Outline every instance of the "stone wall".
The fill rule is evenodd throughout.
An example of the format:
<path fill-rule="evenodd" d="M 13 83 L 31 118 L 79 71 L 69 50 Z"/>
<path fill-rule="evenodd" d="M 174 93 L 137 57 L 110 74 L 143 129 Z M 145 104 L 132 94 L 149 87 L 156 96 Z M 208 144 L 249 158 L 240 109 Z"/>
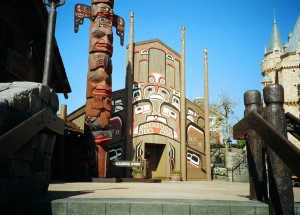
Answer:
<path fill-rule="evenodd" d="M 247 161 L 246 157 L 246 153 L 245 149 L 229 148 L 227 152 L 225 148 L 220 148 L 218 149 L 211 149 L 211 156 L 212 154 L 211 161 L 212 165 L 213 179 L 220 180 L 222 180 L 232 182 L 248 182 L 249 178 Z"/>
<path fill-rule="evenodd" d="M 37 134 L 20 148 L 11 154 L 5 159 L 0 161 L 0 214 L 30 214 L 30 203 L 32 199 L 38 198 L 46 195 L 48 188 L 50 176 L 52 153 L 56 138 L 55 134 L 51 134 L 44 131 Z M 23 82 L 15 82 L 11 83 L 0 83 L 0 136 L 36 113 L 45 108 L 51 112 L 56 113 L 59 107 L 57 95 L 53 90 L 39 83 Z M 24 132 L 28 129 L 27 127 Z M 1 142 L 0 149 L 1 151 Z"/>

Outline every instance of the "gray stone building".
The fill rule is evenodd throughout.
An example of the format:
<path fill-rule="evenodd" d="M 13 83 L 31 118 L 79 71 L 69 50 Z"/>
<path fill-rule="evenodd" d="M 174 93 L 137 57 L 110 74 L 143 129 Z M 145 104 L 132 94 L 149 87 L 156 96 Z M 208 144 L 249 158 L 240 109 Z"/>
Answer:
<path fill-rule="evenodd" d="M 287 42 L 283 43 L 280 33 L 279 28 L 275 19 L 274 20 L 269 46 L 265 48 L 264 58 L 261 64 L 261 70 L 263 78 L 262 81 L 262 88 L 269 84 L 276 83 L 281 84 L 284 88 L 284 108 L 286 112 L 290 112 L 295 116 L 299 118 L 300 114 L 299 106 L 300 74 L 300 15 L 297 20 L 294 28 L 292 32 L 288 35 Z M 300 149 L 300 143 L 297 139 L 290 135 L 289 134 L 288 139 Z"/>

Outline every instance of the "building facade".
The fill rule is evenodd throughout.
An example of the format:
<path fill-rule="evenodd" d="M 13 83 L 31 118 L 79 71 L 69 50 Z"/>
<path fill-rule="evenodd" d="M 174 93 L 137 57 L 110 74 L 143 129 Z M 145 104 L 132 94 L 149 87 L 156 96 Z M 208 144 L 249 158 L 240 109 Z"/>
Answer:
<path fill-rule="evenodd" d="M 286 44 L 283 43 L 281 37 L 279 29 L 276 20 L 274 19 L 273 27 L 270 40 L 270 43 L 268 47 L 265 47 L 265 57 L 261 63 L 261 69 L 263 78 L 262 83 L 262 88 L 269 84 L 276 83 L 281 84 L 284 89 L 284 108 L 286 112 L 290 112 L 295 116 L 299 118 L 300 116 L 299 103 L 300 81 L 300 15 L 291 34 L 289 34 L 288 39 Z M 297 139 L 292 136 L 288 134 L 288 137 L 291 142 L 299 148 L 300 148 L 300 143 Z"/>
<path fill-rule="evenodd" d="M 168 179 L 172 170 L 181 170 L 186 169 L 187 176 L 187 180 L 197 180 L 206 179 L 206 159 L 207 153 L 205 149 L 204 134 L 204 109 L 185 98 L 185 108 L 181 111 L 181 76 L 183 75 L 181 71 L 181 55 L 176 52 L 158 39 L 141 42 L 134 43 L 133 54 L 134 62 L 132 66 L 133 72 L 132 101 L 129 101 L 128 90 L 124 89 L 112 92 L 112 107 L 111 124 L 112 140 L 110 143 L 108 153 L 108 168 L 107 177 L 124 177 L 127 169 L 114 166 L 115 160 L 126 160 L 129 156 L 125 154 L 129 151 L 132 152 L 131 159 L 136 161 L 147 160 L 147 178 L 153 178 Z M 81 127 L 83 126 L 84 106 L 67 116 L 69 120 Z M 182 126 L 180 119 L 182 112 L 186 116 L 184 124 Z M 132 106 L 132 114 L 128 115 L 127 112 L 128 106 Z M 128 119 L 131 123 L 131 129 L 126 129 Z M 186 152 L 182 155 L 182 143 Z M 185 139 L 180 135 L 184 132 Z M 128 132 L 132 132 L 128 139 Z M 184 155 L 185 162 L 181 162 Z"/>
<path fill-rule="evenodd" d="M 42 83 L 46 40 L 47 30 L 48 14 L 46 6 L 42 0 L 34 0 L 22 1 L 18 0 L 16 1 L 1 1 L 0 6 L 1 10 L 0 19 L 0 82 L 7 82 L 22 81 Z M 54 39 L 53 58 L 51 82 L 49 87 L 55 90 L 56 93 L 63 93 L 66 99 L 71 91 L 71 89 L 55 37 Z"/>

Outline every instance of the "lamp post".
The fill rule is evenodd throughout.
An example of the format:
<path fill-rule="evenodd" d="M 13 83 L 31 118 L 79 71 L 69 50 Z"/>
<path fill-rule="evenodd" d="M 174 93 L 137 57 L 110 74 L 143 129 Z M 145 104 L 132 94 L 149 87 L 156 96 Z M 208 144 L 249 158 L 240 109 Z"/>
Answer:
<path fill-rule="evenodd" d="M 230 148 L 232 142 L 229 136 L 228 139 L 227 139 L 225 144 L 226 148 L 225 157 L 226 161 L 226 165 L 228 176 L 228 180 L 229 182 L 233 182 L 233 160 L 231 152 L 230 154 L 228 148 Z"/>
<path fill-rule="evenodd" d="M 231 146 L 232 140 L 230 138 L 229 136 L 226 142 L 227 147 L 230 148 Z"/>
<path fill-rule="evenodd" d="M 56 19 L 56 8 L 60 6 L 65 4 L 65 0 L 63 0 L 61 3 L 60 0 L 47 0 L 43 0 L 44 4 L 50 7 L 50 9 L 48 17 L 48 22 L 47 33 L 46 44 L 45 53 L 44 64 L 43 79 L 42 83 L 46 86 L 50 87 L 51 83 L 52 68 L 53 56 L 53 47 L 55 31 Z"/>

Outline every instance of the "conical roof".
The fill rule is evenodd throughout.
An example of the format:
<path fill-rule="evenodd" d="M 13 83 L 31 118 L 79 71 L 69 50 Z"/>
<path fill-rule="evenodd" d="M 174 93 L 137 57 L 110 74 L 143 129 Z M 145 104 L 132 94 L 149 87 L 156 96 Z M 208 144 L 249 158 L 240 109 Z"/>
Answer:
<path fill-rule="evenodd" d="M 290 37 L 288 42 L 287 47 L 285 50 L 286 53 L 295 52 L 297 48 L 299 40 L 300 40 L 300 15 L 299 15 L 295 26 L 293 31 Z"/>
<path fill-rule="evenodd" d="M 268 52 L 272 52 L 276 42 L 277 42 L 280 48 L 284 47 L 283 46 L 282 40 L 280 34 L 279 29 L 277 25 L 277 23 L 274 17 L 274 20 L 272 32 L 270 40 L 270 43 L 268 49 L 267 53 Z"/>

